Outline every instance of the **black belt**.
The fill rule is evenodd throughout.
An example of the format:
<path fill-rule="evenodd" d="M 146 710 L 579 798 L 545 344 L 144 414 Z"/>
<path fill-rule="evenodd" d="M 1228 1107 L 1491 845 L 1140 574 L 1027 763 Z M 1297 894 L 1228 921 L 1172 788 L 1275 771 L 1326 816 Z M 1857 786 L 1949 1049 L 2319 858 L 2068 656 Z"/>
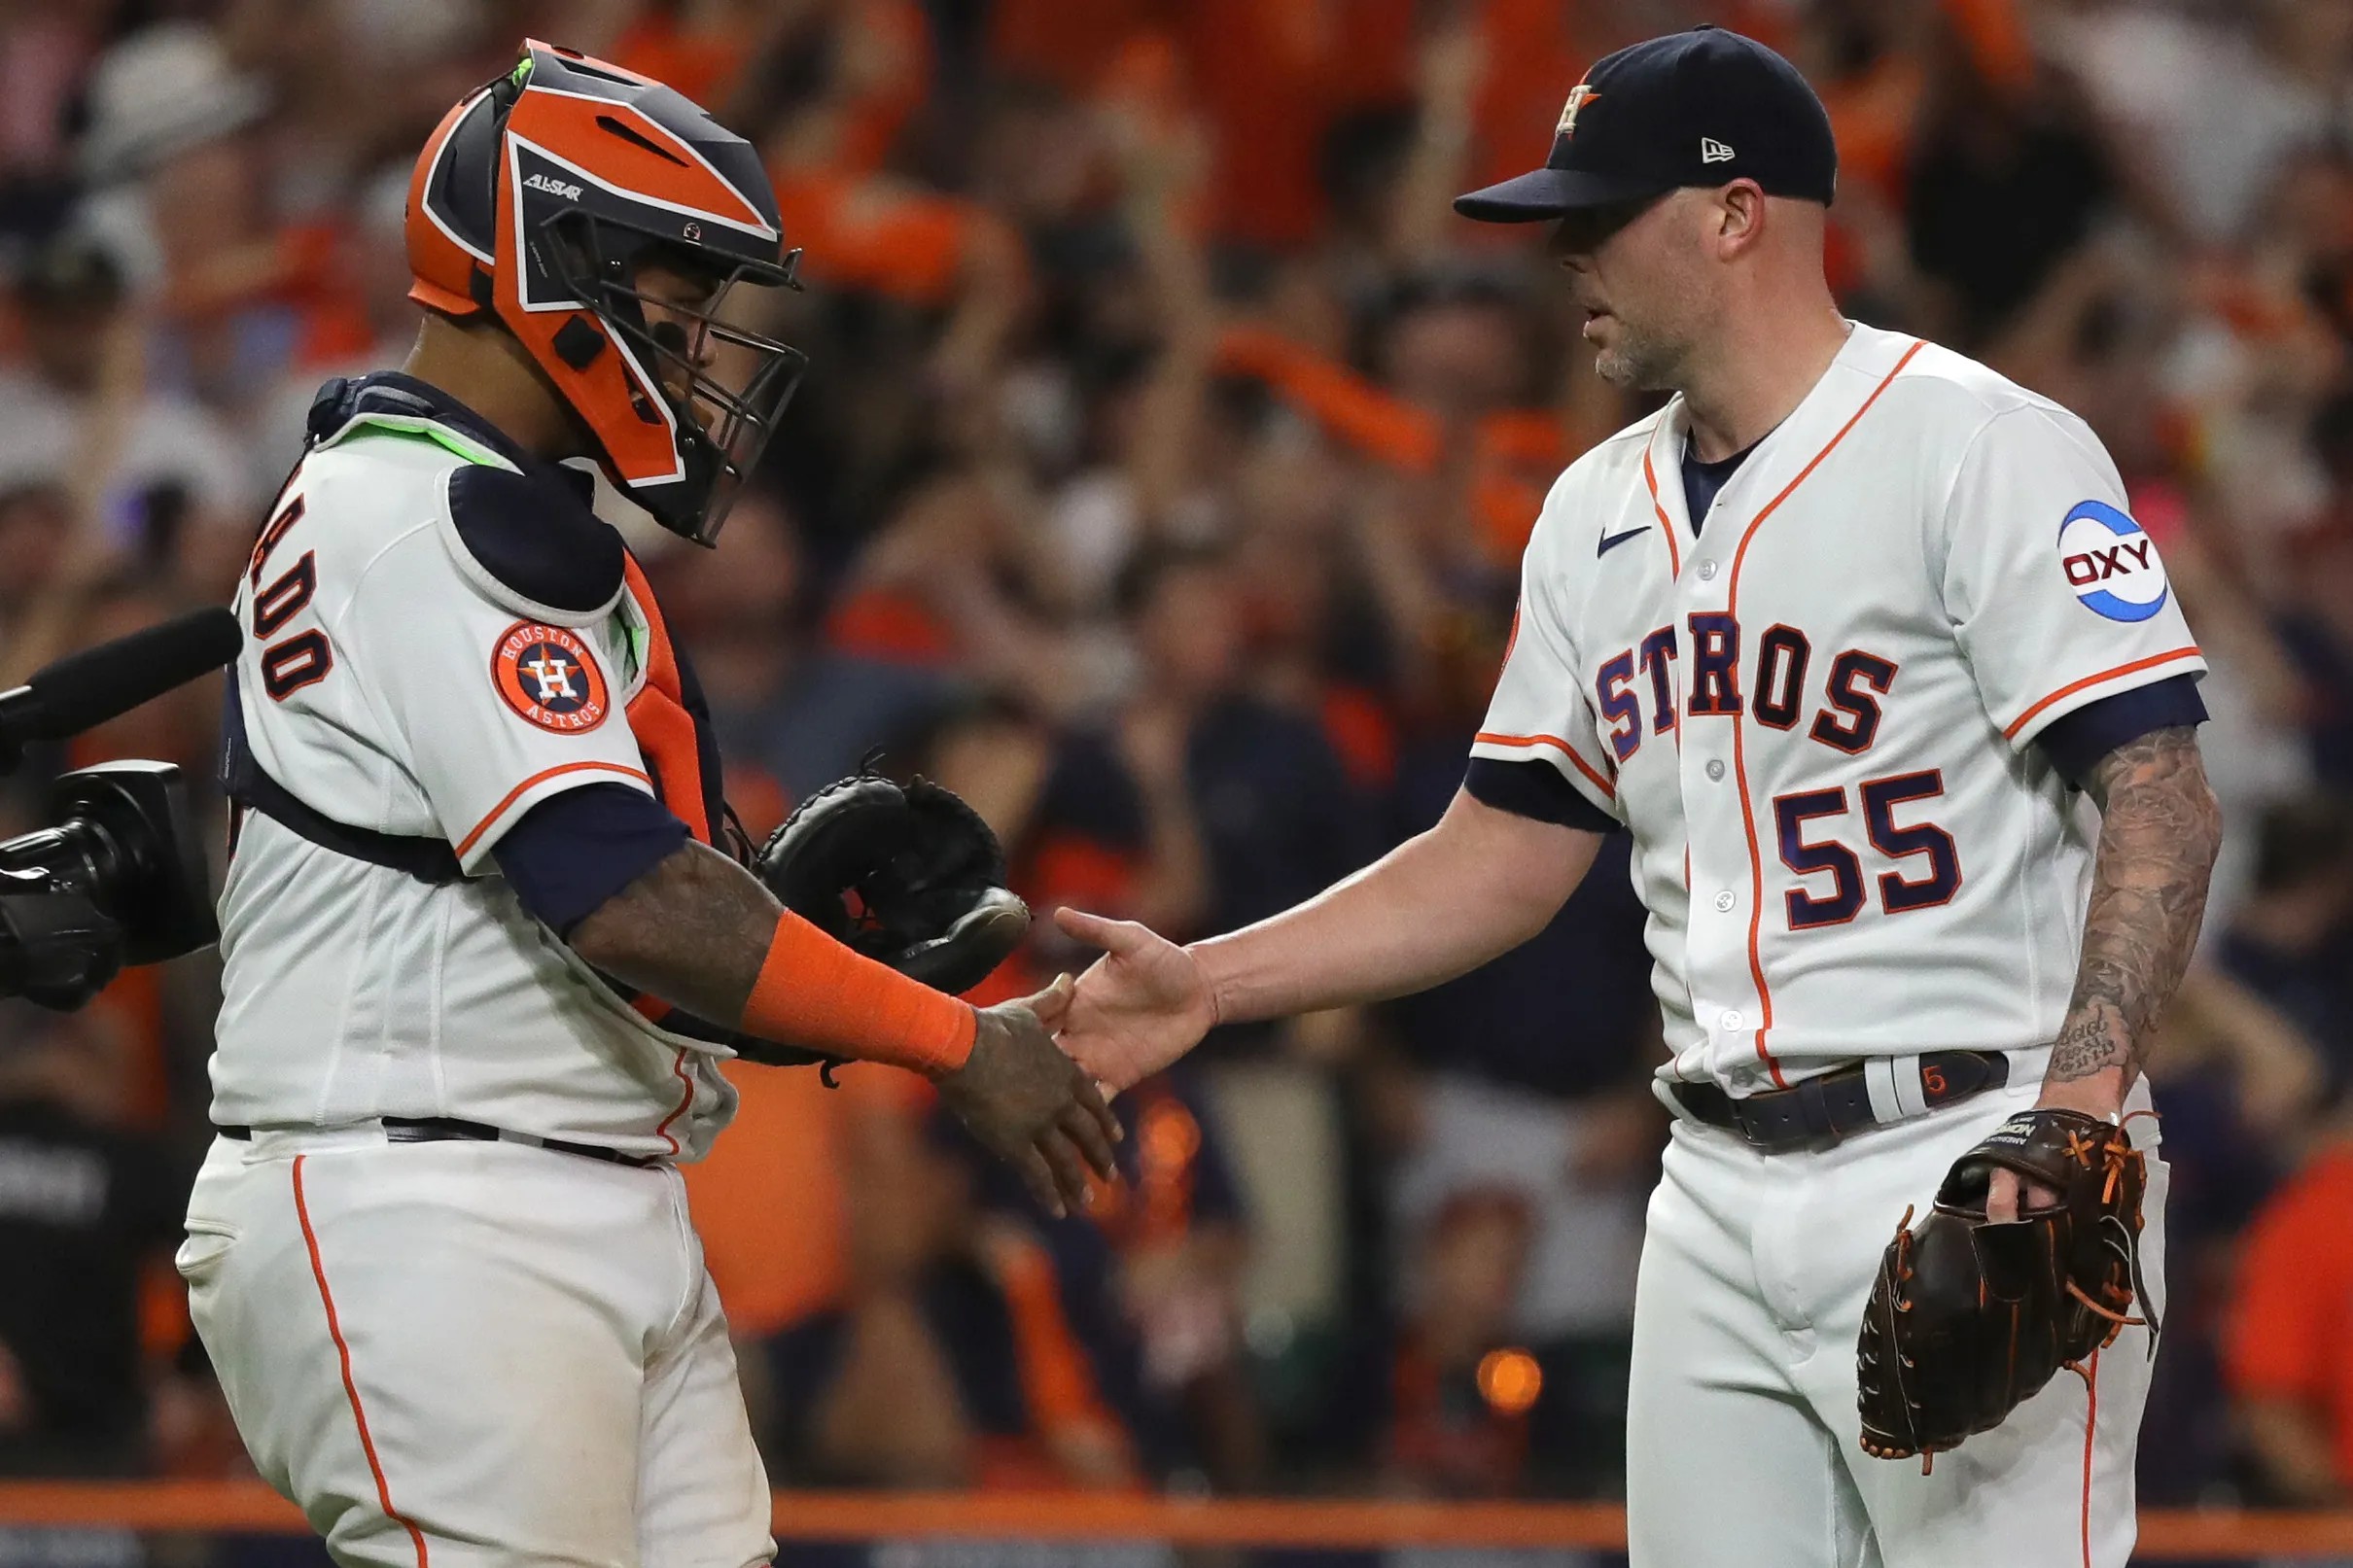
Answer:
<path fill-rule="evenodd" d="M 1811 1078 L 1788 1089 L 1737 1098 L 1712 1083 L 1670 1083 L 1665 1088 L 1685 1112 L 1699 1121 L 1738 1132 L 1762 1152 L 1777 1152 L 1818 1142 L 1835 1142 L 1855 1132 L 1904 1118 L 1883 1116 L 1873 1106 L 1867 1064 L 1856 1064 Z M 2009 1060 L 2000 1053 L 1937 1052 L 1910 1059 L 1910 1082 L 1893 1096 L 1899 1105 L 1911 1099 L 1920 1112 L 1963 1099 L 2009 1082 Z"/>
<path fill-rule="evenodd" d="M 634 1155 L 598 1145 L 510 1132 L 480 1123 L 441 1117 L 416 1118 L 387 1116 L 379 1118 L 389 1142 L 489 1141 L 517 1143 L 637 1168 L 649 1168 L 665 1163 L 658 1157 Z M 237 1141 L 250 1141 L 255 1131 L 248 1125 L 215 1126 L 218 1134 Z"/>

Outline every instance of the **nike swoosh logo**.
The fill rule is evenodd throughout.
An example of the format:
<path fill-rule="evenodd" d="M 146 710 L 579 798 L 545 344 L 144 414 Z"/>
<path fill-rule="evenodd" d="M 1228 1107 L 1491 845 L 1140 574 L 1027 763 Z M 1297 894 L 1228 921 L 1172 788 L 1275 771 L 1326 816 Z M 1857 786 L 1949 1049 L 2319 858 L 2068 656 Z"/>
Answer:
<path fill-rule="evenodd" d="M 1606 553 L 1615 546 L 1628 540 L 1641 536 L 1649 532 L 1649 526 L 1645 525 L 1615 535 L 1602 537 L 1598 543 L 1597 558 Z"/>

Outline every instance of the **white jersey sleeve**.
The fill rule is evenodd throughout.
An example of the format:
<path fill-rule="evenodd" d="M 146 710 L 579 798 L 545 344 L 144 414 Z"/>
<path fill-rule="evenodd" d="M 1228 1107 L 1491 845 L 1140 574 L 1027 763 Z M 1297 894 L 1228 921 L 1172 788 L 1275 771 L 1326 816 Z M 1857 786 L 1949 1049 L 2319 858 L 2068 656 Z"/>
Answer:
<path fill-rule="evenodd" d="M 394 541 L 367 566 L 334 635 L 438 823 L 468 874 L 480 872 L 500 838 L 538 801 L 588 783 L 617 783 L 653 792 L 622 706 L 621 663 L 630 659 L 616 618 L 572 628 L 531 619 L 488 599 L 460 569 L 439 531 L 420 528 Z"/>
<path fill-rule="evenodd" d="M 1554 562 L 1563 532 L 1556 511 L 1563 485 L 1557 485 L 1523 558 L 1521 596 L 1501 673 L 1471 751 L 1471 755 L 1514 762 L 1541 758 L 1555 767 L 1585 798 L 1615 820 L 1625 820 L 1617 797 L 1614 763 L 1578 670 L 1575 634 L 1563 608 L 1565 584 Z"/>
<path fill-rule="evenodd" d="M 1996 414 L 1980 429 L 1962 455 L 1945 510 L 1943 598 L 1985 709 L 2013 747 L 2020 749 L 2055 719 L 2102 698 L 2175 676 L 2202 674 L 2205 665 L 2180 611 L 2153 540 L 2129 515 L 2122 479 L 2094 436 L 2078 417 L 2039 400 Z"/>

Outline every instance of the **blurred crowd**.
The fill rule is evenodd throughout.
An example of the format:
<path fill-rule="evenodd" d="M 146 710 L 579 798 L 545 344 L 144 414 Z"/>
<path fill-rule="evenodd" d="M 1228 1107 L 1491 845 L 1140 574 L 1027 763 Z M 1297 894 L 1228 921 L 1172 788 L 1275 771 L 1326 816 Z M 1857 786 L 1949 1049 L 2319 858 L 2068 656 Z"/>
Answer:
<path fill-rule="evenodd" d="M 1850 315 L 1949 342 L 2083 413 L 2115 455 L 2211 662 L 2205 749 L 2230 827 L 2201 955 L 2154 1066 L 2173 1184 L 2165 1351 L 2142 1454 L 2146 1500 L 2326 1503 L 2353 1497 L 2353 5 L 2324 0 L 0 0 L 0 688 L 60 653 L 228 593 L 325 377 L 401 362 L 415 328 L 400 236 L 410 159 L 440 112 L 538 35 L 661 77 L 760 147 L 808 288 L 759 307 L 815 366 L 715 554 L 623 517 L 713 700 L 735 804 L 755 835 L 868 753 L 959 789 L 995 823 L 1033 908 L 1071 903 L 1196 937 L 1282 909 L 1433 821 L 1456 787 L 1509 631 L 1520 548 L 1557 470 L 1646 407 L 1598 382 L 1533 235 L 1458 222 L 1448 198 L 1539 160 L 1568 86 L 1614 47 L 1707 19 L 1763 37 L 1803 66 L 1830 105 L 1843 156 L 1831 265 Z M 1546 933 L 1476 975 L 1386 1008 L 1233 1030 L 1122 1101 L 1130 1173 L 1090 1218 L 1051 1222 L 971 1151 L 904 1074 L 736 1068 L 743 1116 L 688 1182 L 773 1474 L 784 1484 L 1608 1496 L 1618 1487 L 1633 1264 L 1665 1121 L 1647 1089 L 1658 1030 L 1621 842 Z M 199 958 L 127 974 L 84 1014 L 0 1009 L 0 1475 L 231 1475 L 242 1462 L 169 1269 L 182 1193 L 203 1142 L 215 970 Z M 58 769 L 112 755 L 160 756 L 208 781 L 219 693 L 209 682 L 149 706 L 0 780 L 0 823 L 23 830 Z M 1007 995 L 1086 961 L 1044 924 L 989 990 Z"/>

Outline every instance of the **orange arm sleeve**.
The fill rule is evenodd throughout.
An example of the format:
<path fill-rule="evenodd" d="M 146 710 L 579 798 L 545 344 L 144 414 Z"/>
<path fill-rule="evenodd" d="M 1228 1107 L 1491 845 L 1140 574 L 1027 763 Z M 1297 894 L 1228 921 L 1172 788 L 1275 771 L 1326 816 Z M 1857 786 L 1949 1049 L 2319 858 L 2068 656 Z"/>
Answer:
<path fill-rule="evenodd" d="M 961 1067 L 971 1051 L 978 1024 L 974 1010 L 960 999 L 933 990 L 850 949 L 790 910 L 781 915 L 766 958 L 746 1003 L 739 1027 L 750 1033 L 784 1044 L 856 1060 L 879 1062 L 936 1077 Z"/>

